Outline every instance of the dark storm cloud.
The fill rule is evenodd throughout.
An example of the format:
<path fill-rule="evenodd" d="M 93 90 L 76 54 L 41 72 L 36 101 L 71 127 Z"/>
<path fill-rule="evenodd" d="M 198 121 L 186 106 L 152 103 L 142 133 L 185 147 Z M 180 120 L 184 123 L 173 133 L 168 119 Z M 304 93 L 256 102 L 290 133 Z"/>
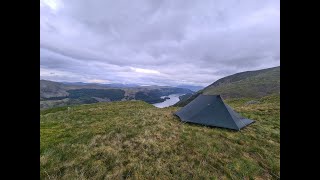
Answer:
<path fill-rule="evenodd" d="M 42 0 L 40 4 L 40 45 L 41 77 L 53 80 L 111 82 L 117 82 L 170 85 L 187 84 L 207 85 L 224 76 L 243 71 L 265 68 L 280 65 L 280 18 L 279 1 L 266 0 L 262 1 L 246 0 L 242 1 L 234 0 L 209 0 L 205 1 L 177 0 L 139 0 L 135 1 L 121 0 L 116 1 L 100 0 L 70 0 L 66 1 L 56 0 Z"/>

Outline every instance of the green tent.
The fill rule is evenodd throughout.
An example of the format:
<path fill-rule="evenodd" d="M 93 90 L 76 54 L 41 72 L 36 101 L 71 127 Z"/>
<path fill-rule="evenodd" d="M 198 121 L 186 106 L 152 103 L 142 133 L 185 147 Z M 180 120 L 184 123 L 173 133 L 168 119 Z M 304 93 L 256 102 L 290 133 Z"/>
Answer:
<path fill-rule="evenodd" d="M 184 107 L 175 113 L 183 122 L 187 122 L 200 124 L 208 126 L 212 126 L 231 129 L 238 131 L 244 127 L 254 122 L 253 120 L 247 119 L 242 117 L 226 104 L 223 101 L 220 95 L 201 95 L 200 95 Z"/>

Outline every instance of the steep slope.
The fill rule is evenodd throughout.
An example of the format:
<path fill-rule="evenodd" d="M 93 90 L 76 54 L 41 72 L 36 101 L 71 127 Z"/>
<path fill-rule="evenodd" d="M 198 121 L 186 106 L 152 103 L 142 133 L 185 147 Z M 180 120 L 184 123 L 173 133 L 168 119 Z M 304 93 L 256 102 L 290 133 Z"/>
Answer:
<path fill-rule="evenodd" d="M 261 102 L 247 105 L 252 99 L 227 100 L 226 103 L 244 116 L 257 121 L 253 124 L 245 128 L 239 133 L 225 129 L 204 127 L 180 122 L 178 118 L 172 114 L 180 108 L 174 107 L 160 109 L 141 101 L 111 102 L 69 107 L 60 107 L 41 111 L 40 116 L 40 179 L 47 179 L 279 179 L 280 173 L 280 103 L 279 96 L 272 96 L 254 100 Z"/>
<path fill-rule="evenodd" d="M 225 99 L 246 97 L 257 98 L 265 96 L 272 94 L 280 94 L 280 67 L 281 66 L 277 67 L 265 69 L 254 71 L 250 71 L 238 73 L 233 75 L 222 78 L 218 80 L 212 84 L 201 90 L 186 100 L 180 101 L 174 105 L 179 106 L 183 106 L 191 101 L 200 94 L 213 95 L 219 94 Z"/>
<path fill-rule="evenodd" d="M 280 67 L 271 68 L 255 71 L 250 71 L 238 73 L 218 80 L 204 89 L 202 90 L 203 94 L 221 94 L 225 98 L 253 97 L 262 97 L 274 93 L 280 93 Z"/>

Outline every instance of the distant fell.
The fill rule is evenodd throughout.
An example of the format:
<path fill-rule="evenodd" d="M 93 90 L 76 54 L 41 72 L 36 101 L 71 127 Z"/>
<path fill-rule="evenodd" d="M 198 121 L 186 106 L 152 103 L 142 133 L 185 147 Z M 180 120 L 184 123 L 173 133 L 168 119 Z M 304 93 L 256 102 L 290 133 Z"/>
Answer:
<path fill-rule="evenodd" d="M 46 98 L 59 97 L 63 97 L 68 95 L 68 92 L 66 90 L 66 86 L 63 84 L 62 83 L 45 80 L 40 80 L 40 99 Z"/>
<path fill-rule="evenodd" d="M 211 95 L 216 95 L 220 94 L 224 99 L 235 98 L 257 98 L 266 96 L 272 94 L 280 94 L 280 66 L 276 67 L 265 69 L 253 71 L 249 71 L 237 73 L 233 75 L 227 76 L 216 81 L 210 85 L 199 91 L 189 98 L 180 101 L 174 105 L 178 106 L 184 106 L 190 102 L 200 94 Z"/>

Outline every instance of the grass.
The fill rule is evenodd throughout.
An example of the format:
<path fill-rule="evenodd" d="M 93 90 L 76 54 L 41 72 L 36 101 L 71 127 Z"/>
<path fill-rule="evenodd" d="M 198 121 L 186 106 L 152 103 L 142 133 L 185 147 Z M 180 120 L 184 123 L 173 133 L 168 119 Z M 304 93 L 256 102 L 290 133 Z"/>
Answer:
<path fill-rule="evenodd" d="M 226 77 L 219 80 L 214 83 L 214 85 L 206 87 L 203 91 L 203 94 L 210 95 L 221 94 L 225 98 L 251 97 L 256 98 L 265 96 L 280 92 L 280 66 L 275 68 L 267 69 L 257 71 L 249 72 L 245 72 Z"/>
<path fill-rule="evenodd" d="M 232 107 L 246 117 L 256 120 L 256 122 L 238 132 L 219 128 L 212 128 L 183 123 L 172 114 L 180 107 L 172 107 L 160 109 L 141 101 L 112 102 L 56 108 L 41 111 L 40 132 L 40 179 L 279 179 L 280 173 L 280 96 L 269 96 L 257 100 L 261 103 L 246 105 L 245 103 L 253 99 L 234 99 L 225 101 Z"/>

